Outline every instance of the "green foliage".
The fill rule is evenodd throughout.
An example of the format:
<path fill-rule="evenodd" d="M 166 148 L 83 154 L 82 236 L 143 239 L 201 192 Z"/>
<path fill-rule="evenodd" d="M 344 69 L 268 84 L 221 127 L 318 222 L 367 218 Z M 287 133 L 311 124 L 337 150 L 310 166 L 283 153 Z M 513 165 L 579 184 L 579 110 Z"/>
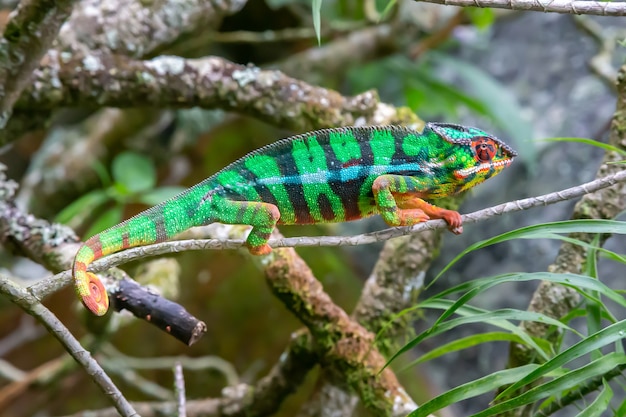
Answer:
<path fill-rule="evenodd" d="M 90 223 L 85 235 L 90 236 L 117 224 L 123 219 L 125 207 L 130 204 L 140 203 L 151 206 L 159 203 L 180 193 L 185 188 L 179 187 L 155 187 L 157 179 L 156 170 L 152 161 L 143 155 L 129 151 L 120 154 L 112 161 L 111 174 L 99 172 L 105 188 L 91 191 L 82 196 L 69 205 L 58 214 L 55 220 L 69 225 L 74 228 L 78 228 Z"/>
<path fill-rule="evenodd" d="M 482 30 L 486 29 L 494 23 L 495 19 L 495 14 L 492 8 L 481 8 L 477 7 L 475 8 L 465 8 L 464 12 L 468 17 L 474 26 Z"/>
<path fill-rule="evenodd" d="M 615 152 L 625 157 L 626 157 L 626 151 L 622 149 L 612 145 L 596 141 L 596 140 L 586 138 L 566 137 L 557 137 L 553 138 L 546 138 L 541 141 L 554 142 L 567 142 L 580 143 L 588 145 L 597 147 L 609 152 Z"/>
<path fill-rule="evenodd" d="M 318 45 L 321 45 L 321 12 L 322 0 L 312 0 L 312 6 L 311 4 L 312 10 L 313 24 L 316 35 L 318 41 Z"/>
<path fill-rule="evenodd" d="M 395 56 L 356 68 L 347 73 L 354 92 L 375 88 L 379 89 L 383 98 L 403 96 L 406 104 L 424 120 L 439 120 L 454 121 L 459 118 L 462 109 L 467 109 L 475 114 L 489 119 L 510 137 L 512 143 L 524 143 L 525 156 L 532 160 L 532 141 L 533 133 L 531 124 L 521 116 L 523 112 L 516 99 L 500 82 L 484 71 L 467 62 L 439 53 L 431 51 L 415 62 L 403 56 Z M 453 85 L 450 79 L 458 79 L 462 86 Z"/>
<path fill-rule="evenodd" d="M 473 416 L 478 417 L 501 415 L 522 406 L 532 405 L 535 413 L 561 404 L 560 399 L 579 390 L 603 389 L 594 401 L 580 411 L 579 416 L 598 416 L 608 409 L 613 392 L 604 378 L 614 376 L 626 368 L 626 356 L 621 344 L 626 335 L 626 320 L 617 320 L 608 308 L 606 301 L 610 300 L 622 309 L 626 308 L 624 295 L 601 282 L 596 257 L 602 256 L 621 264 L 626 263 L 625 255 L 599 247 L 599 238 L 587 243 L 564 235 L 576 232 L 626 234 L 626 222 L 610 220 L 573 220 L 523 227 L 477 243 L 463 251 L 444 267 L 438 278 L 460 259 L 469 253 L 491 245 L 514 239 L 557 239 L 584 246 L 587 250 L 587 261 L 581 274 L 543 272 L 529 273 L 510 273 L 467 281 L 441 292 L 398 314 L 402 316 L 420 309 L 434 309 L 443 311 L 430 327 L 411 340 L 390 358 L 386 366 L 399 356 L 430 338 L 469 323 L 485 323 L 501 330 L 471 335 L 442 345 L 413 361 L 407 368 L 450 353 L 456 353 L 479 344 L 500 341 L 514 342 L 526 346 L 539 363 L 492 373 L 454 388 L 421 405 L 410 416 L 426 416 L 449 405 L 490 392 L 499 392 L 490 406 Z M 538 313 L 512 309 L 486 310 L 469 304 L 472 299 L 501 284 L 525 281 L 547 281 L 574 289 L 582 296 L 581 308 L 575 309 L 566 317 L 557 320 Z M 518 325 L 518 321 L 536 321 L 550 326 L 550 332 L 570 333 L 576 340 L 566 347 L 561 336 L 552 342 L 530 336 Z M 588 329 L 582 335 L 569 325 L 570 321 L 579 316 L 585 316 Z M 377 336 L 377 340 L 385 333 L 385 327 Z M 622 403 L 620 410 L 626 408 Z"/>

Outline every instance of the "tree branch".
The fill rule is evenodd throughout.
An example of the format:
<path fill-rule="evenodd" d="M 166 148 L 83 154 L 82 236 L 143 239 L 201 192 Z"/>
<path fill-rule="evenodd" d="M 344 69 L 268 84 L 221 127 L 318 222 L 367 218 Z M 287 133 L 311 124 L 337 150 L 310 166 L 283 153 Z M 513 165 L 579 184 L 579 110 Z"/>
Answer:
<path fill-rule="evenodd" d="M 24 89 L 29 82 L 31 74 L 38 65 L 41 59 L 52 43 L 63 23 L 71 13 L 75 0 L 23 0 L 13 12 L 0 41 L 0 129 L 5 127 L 11 115 L 13 106 Z"/>
<path fill-rule="evenodd" d="M 529 11 L 550 12 L 568 14 L 582 14 L 608 16 L 626 16 L 626 2 L 600 2 L 591 0 L 548 0 L 544 1 L 536 0 L 415 0 L 423 2 L 447 5 L 451 6 L 493 8 L 507 9 L 521 11 Z"/>
<path fill-rule="evenodd" d="M 116 409 L 122 416 L 129 417 L 139 416 L 100 366 L 73 336 L 65 326 L 58 320 L 56 316 L 52 313 L 24 288 L 19 286 L 6 276 L 0 274 L 0 292 L 6 296 L 25 311 L 37 319 L 64 347 L 67 352 L 81 365 L 102 391 L 114 404 Z"/>
<path fill-rule="evenodd" d="M 148 103 L 156 107 L 187 107 L 218 108 L 239 112 L 282 127 L 297 131 L 306 131 L 321 127 L 363 124 L 387 124 L 403 122 L 420 123 L 418 117 L 401 114 L 395 107 L 381 104 L 375 91 L 369 91 L 350 98 L 345 97 L 335 91 L 317 87 L 287 76 L 277 70 L 262 70 L 257 67 L 239 65 L 219 57 L 208 57 L 200 59 L 186 59 L 170 56 L 161 56 L 148 61 L 135 60 L 96 53 L 83 57 L 64 58 L 61 54 L 52 52 L 48 54 L 47 66 L 37 70 L 31 87 L 17 104 L 19 108 L 51 109 L 65 106 L 110 107 L 131 107 Z"/>

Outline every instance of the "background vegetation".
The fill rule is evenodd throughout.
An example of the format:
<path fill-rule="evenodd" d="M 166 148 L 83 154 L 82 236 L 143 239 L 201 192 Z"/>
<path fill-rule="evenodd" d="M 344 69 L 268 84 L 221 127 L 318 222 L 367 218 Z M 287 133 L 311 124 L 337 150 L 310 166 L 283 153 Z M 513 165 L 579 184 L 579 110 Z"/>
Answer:
<path fill-rule="evenodd" d="M 0 210 L 0 415 L 6 416 L 89 415 L 329 416 L 333 415 L 438 416 L 595 416 L 626 415 L 622 372 L 625 366 L 624 225 L 619 216 L 626 207 L 623 163 L 626 144 L 626 84 L 624 15 L 626 3 L 486 1 L 479 4 L 493 8 L 460 8 L 433 4 L 441 1 L 273 0 L 254 1 L 26 0 L 0 2 L 0 141 L 1 145 Z M 242 239 L 245 228 L 215 225 L 186 233 L 187 243 L 176 242 L 163 249 L 179 253 L 148 259 L 136 250 L 97 266 L 110 287 L 128 275 L 175 301 L 206 324 L 206 334 L 190 347 L 130 314 L 113 313 L 100 320 L 90 316 L 75 301 L 68 270 L 80 241 L 198 182 L 249 151 L 296 132 L 358 124 L 399 124 L 419 127 L 433 120 L 477 125 L 498 135 L 521 154 L 512 167 L 463 198 L 462 213 L 488 208 L 465 218 L 465 233 L 457 238 L 434 222 L 373 239 L 360 235 L 385 228 L 380 218 L 339 225 L 280 228 L 286 236 L 359 235 L 351 243 L 377 242 L 367 245 L 329 247 L 332 237 L 310 241 L 315 247 L 280 249 L 260 260 L 238 250 L 189 250 L 223 245 L 210 239 Z M 475 1 L 447 0 L 447 4 L 476 5 Z M 460 198 L 441 203 L 458 208 Z"/>

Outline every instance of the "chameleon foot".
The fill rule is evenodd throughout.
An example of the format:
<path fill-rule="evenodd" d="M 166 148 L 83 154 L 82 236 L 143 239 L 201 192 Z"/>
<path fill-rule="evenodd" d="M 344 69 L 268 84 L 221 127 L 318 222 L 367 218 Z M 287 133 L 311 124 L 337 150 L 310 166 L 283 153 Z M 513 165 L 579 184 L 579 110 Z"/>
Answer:
<path fill-rule="evenodd" d="M 249 251 L 252 255 L 265 255 L 269 254 L 272 250 L 272 248 L 267 244 L 263 244 L 265 245 L 255 246 L 246 245 Z"/>

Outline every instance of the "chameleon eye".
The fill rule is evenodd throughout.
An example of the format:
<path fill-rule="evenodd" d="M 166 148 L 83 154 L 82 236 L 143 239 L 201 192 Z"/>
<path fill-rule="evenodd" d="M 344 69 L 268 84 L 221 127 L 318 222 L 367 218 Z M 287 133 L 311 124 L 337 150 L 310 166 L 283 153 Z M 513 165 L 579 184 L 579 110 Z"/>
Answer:
<path fill-rule="evenodd" d="M 474 149 L 476 157 L 480 162 L 489 162 L 495 157 L 497 150 L 497 144 L 491 139 L 484 137 L 480 137 L 472 140 L 472 146 Z"/>

